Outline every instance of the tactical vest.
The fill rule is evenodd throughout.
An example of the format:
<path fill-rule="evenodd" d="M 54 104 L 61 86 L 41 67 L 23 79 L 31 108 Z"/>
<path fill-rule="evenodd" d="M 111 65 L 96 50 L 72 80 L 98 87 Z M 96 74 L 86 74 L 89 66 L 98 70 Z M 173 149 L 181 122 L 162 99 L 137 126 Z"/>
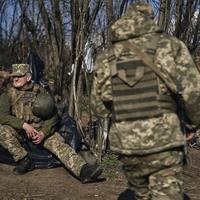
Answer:
<path fill-rule="evenodd" d="M 159 117 L 164 113 L 171 112 L 176 112 L 176 105 L 175 101 L 171 98 L 169 91 L 167 94 L 162 92 L 161 88 L 166 85 L 163 82 L 150 67 L 144 64 L 142 60 L 131 57 L 130 54 L 127 58 L 115 60 L 110 62 L 111 70 L 111 75 L 113 99 L 113 113 L 115 121 L 121 121 L 142 119 L 146 118 Z M 154 57 L 156 50 L 155 40 L 153 44 L 147 44 L 146 52 L 149 56 Z"/>
<path fill-rule="evenodd" d="M 43 121 L 39 118 L 33 115 L 32 111 L 32 107 L 33 103 L 34 102 L 39 91 L 39 87 L 38 85 L 34 85 L 32 89 L 28 90 L 18 90 L 14 88 L 10 88 L 8 92 L 8 93 L 11 98 L 11 111 L 13 115 L 22 120 L 32 125 L 34 128 L 39 129 L 42 125 Z"/>

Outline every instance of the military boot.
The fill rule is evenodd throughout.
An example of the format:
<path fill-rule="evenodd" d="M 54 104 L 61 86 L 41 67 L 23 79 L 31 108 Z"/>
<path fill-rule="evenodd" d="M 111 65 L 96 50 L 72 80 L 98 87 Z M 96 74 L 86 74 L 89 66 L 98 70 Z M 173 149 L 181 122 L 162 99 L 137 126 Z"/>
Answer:
<path fill-rule="evenodd" d="M 95 164 L 96 165 L 90 165 L 87 164 L 83 165 L 83 166 L 80 173 L 80 179 L 82 183 L 94 182 L 98 180 L 96 179 L 101 175 L 103 170 L 102 169 L 99 165 Z"/>
<path fill-rule="evenodd" d="M 25 156 L 24 158 L 19 161 L 18 162 L 16 167 L 14 168 L 13 173 L 16 175 L 21 175 L 26 173 L 34 169 L 34 167 L 31 160 L 29 156 Z"/>
<path fill-rule="evenodd" d="M 80 150 L 78 153 L 86 162 L 87 163 L 90 165 L 95 165 L 97 163 L 97 159 L 96 158 L 90 150 Z"/>

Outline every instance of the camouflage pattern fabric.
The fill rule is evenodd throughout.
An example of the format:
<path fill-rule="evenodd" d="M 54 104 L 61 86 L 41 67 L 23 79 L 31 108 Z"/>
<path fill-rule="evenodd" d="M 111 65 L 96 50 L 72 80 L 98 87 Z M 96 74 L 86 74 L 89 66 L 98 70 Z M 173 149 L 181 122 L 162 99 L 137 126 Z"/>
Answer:
<path fill-rule="evenodd" d="M 12 115 L 16 116 L 17 118 L 25 121 L 28 123 L 33 125 L 33 127 L 38 129 L 41 125 L 43 123 L 42 120 L 37 117 L 33 115 L 32 110 L 32 106 L 35 101 L 37 95 L 40 91 L 39 89 L 39 85 L 35 84 L 30 84 L 30 85 L 22 90 L 19 90 L 12 87 L 8 88 L 8 94 L 11 100 L 11 109 Z"/>
<path fill-rule="evenodd" d="M 148 199 L 155 200 L 183 200 L 182 189 L 182 185 L 183 183 L 181 179 L 182 164 L 183 156 L 182 151 L 177 149 L 178 150 L 168 151 L 164 152 L 145 156 L 136 156 L 138 157 L 130 156 L 124 156 L 120 159 L 123 164 L 123 170 L 126 177 L 128 181 L 129 187 L 131 189 L 134 191 L 136 199 L 139 200 L 150 200 Z"/>
<path fill-rule="evenodd" d="M 124 46 L 123 40 L 127 40 L 137 46 L 143 52 L 145 53 L 147 44 L 150 43 L 155 36 L 159 37 L 156 50 L 154 55 L 154 63 L 161 72 L 166 76 L 170 76 L 178 88 L 180 94 L 182 95 L 188 115 L 194 126 L 198 127 L 200 124 L 200 75 L 185 44 L 181 41 L 174 37 L 169 36 L 163 33 L 160 28 L 156 25 L 152 18 L 152 9 L 148 4 L 142 3 L 137 3 L 129 6 L 126 14 L 111 26 L 112 34 L 112 44 L 111 48 L 98 55 L 95 66 L 94 77 L 91 94 L 91 104 L 94 115 L 98 117 L 103 118 L 112 116 L 112 103 L 113 99 L 111 75 L 111 66 L 118 61 L 132 59 L 136 61 L 140 60 L 134 52 Z M 153 155 L 157 158 L 161 152 L 168 151 L 174 152 L 173 148 L 182 148 L 186 143 L 180 127 L 180 121 L 176 113 L 166 113 L 159 117 L 140 119 L 132 121 L 125 121 L 115 122 L 111 125 L 109 137 L 111 149 L 122 156 L 122 160 L 129 156 L 136 160 L 144 157 Z M 178 163 L 174 162 L 165 170 L 158 167 L 157 172 L 154 176 L 150 177 L 151 168 L 147 162 L 144 164 L 138 164 L 138 170 L 133 162 L 129 167 L 133 169 L 134 176 L 127 177 L 128 181 L 134 185 L 136 176 L 140 183 L 143 175 L 139 171 L 148 170 L 148 165 L 150 169 L 146 176 L 150 181 L 148 187 L 156 189 L 154 193 L 151 189 L 147 193 L 156 194 L 157 190 L 163 198 L 157 197 L 138 198 L 141 199 L 182 199 L 182 190 L 177 186 L 176 192 L 172 185 L 168 187 L 168 192 L 162 187 L 159 189 L 152 185 L 154 180 L 162 181 L 161 186 L 167 182 L 169 177 L 163 175 L 163 181 L 158 179 L 162 178 L 159 173 L 173 174 L 178 164 L 177 176 L 180 176 L 181 166 L 181 162 Z M 167 95 L 171 95 L 171 93 L 161 79 L 159 88 L 162 94 Z M 173 175 L 175 183 L 178 185 L 178 179 Z M 171 156 L 167 154 L 166 160 L 171 160 Z M 172 193 L 173 198 L 169 198 L 167 193 Z M 142 102 L 142 97 L 137 100 Z M 177 197 L 175 198 L 173 193 L 176 193 Z M 135 188 L 137 193 L 137 188 Z"/>
<path fill-rule="evenodd" d="M 65 143 L 64 138 L 60 136 L 60 134 L 56 132 L 57 133 L 55 133 L 47 139 L 46 139 L 44 143 L 44 147 L 47 149 L 59 158 L 61 162 L 65 165 L 66 168 L 78 177 L 79 177 L 82 166 L 86 163 L 83 158 L 76 153 L 74 149 L 67 144 Z"/>
<path fill-rule="evenodd" d="M 10 102 L 10 103 L 11 111 L 12 115 L 15 116 L 16 119 L 11 119 L 9 115 L 4 115 L 4 119 L 7 118 L 6 122 L 7 121 L 14 121 L 17 119 L 30 124 L 38 131 L 42 130 L 46 136 L 53 133 L 53 129 L 54 129 L 58 119 L 57 114 L 55 111 L 51 117 L 45 120 L 44 120 L 34 115 L 33 112 L 34 103 L 38 95 L 41 94 L 46 93 L 44 94 L 49 95 L 49 98 L 51 98 L 49 94 L 41 87 L 39 85 L 30 83 L 22 88 L 21 90 L 11 87 L 8 88 L 7 97 Z M 6 103 L 6 99 L 3 100 L 2 101 L 0 97 L 0 105 L 4 103 L 4 106 Z M 0 121 L 4 121 L 3 120 L 1 114 L 0 115 Z M 4 112 L 3 109 L 0 108 L 0 112 L 1 113 Z M 19 129 L 22 127 L 16 127 Z M 11 125 L 13 126 L 13 122 Z"/>
<path fill-rule="evenodd" d="M 74 149 L 67 144 L 65 143 L 64 138 L 61 137 L 59 133 L 55 133 L 44 141 L 44 147 L 47 149 L 59 158 L 61 162 L 65 165 L 65 167 L 75 175 L 79 177 L 82 166 L 86 163 L 83 158 L 76 153 Z M 9 126 L 4 126 L 0 125 L 0 133 L 1 131 L 0 138 L 0 143 L 4 148 L 8 150 L 16 162 L 20 160 L 25 157 L 27 153 L 23 147 L 21 147 L 19 134 L 14 129 Z"/>
<path fill-rule="evenodd" d="M 1 145 L 6 149 L 9 151 L 13 158 L 16 162 L 20 160 L 26 156 L 27 154 L 27 153 L 23 147 L 21 147 L 21 144 L 20 144 L 18 139 L 20 139 L 19 136 L 19 135 L 12 127 L 5 125 L 0 125 L 0 145 Z"/>
<path fill-rule="evenodd" d="M 22 90 L 18 90 L 12 87 L 8 89 L 8 92 L 1 95 L 0 98 L 0 145 L 7 149 L 16 161 L 22 159 L 27 153 L 21 146 L 19 140 L 19 133 L 23 132 L 22 127 L 22 123 L 26 122 L 32 125 L 36 130 L 44 132 L 46 137 L 44 140 L 44 147 L 57 156 L 64 165 L 68 169 L 75 175 L 79 177 L 82 166 L 86 163 L 82 157 L 76 153 L 74 149 L 70 147 L 58 133 L 54 133 L 56 124 L 58 119 L 56 112 L 50 119 L 43 120 L 33 115 L 32 111 L 32 107 L 36 96 L 38 92 L 42 92 L 42 89 L 38 88 L 38 85 L 32 83 L 25 86 Z M 18 128 L 19 132 L 15 132 Z"/>
<path fill-rule="evenodd" d="M 27 74 L 27 73 L 31 73 L 31 69 L 29 64 L 12 64 L 12 74 L 11 72 L 10 76 L 23 76 Z"/>
<path fill-rule="evenodd" d="M 116 60 L 125 60 L 126 58 L 131 56 L 137 60 L 137 56 L 132 52 L 120 43 L 121 40 L 128 39 L 139 47 L 143 51 L 145 51 L 143 44 L 149 41 L 152 37 L 152 35 L 158 34 L 160 38 L 155 55 L 154 61 L 158 68 L 170 75 L 179 88 L 179 93 L 182 94 L 188 114 L 194 125 L 198 126 L 200 123 L 200 76 L 190 55 L 187 48 L 184 43 L 177 39 L 160 33 L 160 30 L 151 19 L 147 19 L 146 15 L 149 13 L 141 13 L 136 9 L 137 15 L 132 14 L 136 7 L 134 3 L 132 8 L 130 5 L 130 10 L 112 26 L 112 29 L 115 34 L 112 48 L 104 52 L 96 58 L 95 73 L 91 95 L 91 102 L 94 115 L 98 117 L 110 117 L 113 109 L 107 106 L 113 101 L 112 90 L 110 64 Z M 144 149 L 148 149 L 148 153 L 153 153 L 172 148 L 184 145 L 185 141 L 179 126 L 179 119 L 174 113 L 166 113 L 161 117 L 125 122 L 113 123 L 110 132 L 110 137 L 111 149 L 119 153 L 125 153 L 126 155 L 147 153 Z M 171 94 L 161 80 L 160 89 L 163 94 Z M 129 29 L 124 30 L 123 28 L 128 27 L 127 23 L 129 23 Z M 140 4 L 144 7 L 150 7 L 145 4 Z M 122 34 L 127 32 L 126 37 Z M 152 29 L 148 28 L 152 25 Z M 128 34 L 128 30 L 132 33 Z M 116 37 L 118 37 L 117 43 L 116 41 Z M 159 127 L 164 125 L 164 128 Z M 136 5 L 140 5 L 138 2 Z"/>
<path fill-rule="evenodd" d="M 179 126 L 176 126 L 179 122 L 177 115 L 173 113 L 165 113 L 162 117 L 152 118 L 145 120 L 127 121 L 123 121 L 118 123 L 114 123 L 110 131 L 110 141 L 112 149 L 113 150 L 118 153 L 128 155 L 143 155 L 151 153 L 159 152 L 168 149 L 173 148 L 184 145 L 185 143 L 183 134 L 182 134 Z"/>
<path fill-rule="evenodd" d="M 161 28 L 156 25 L 155 24 L 153 18 L 153 12 L 151 8 L 151 7 L 146 4 L 139 3 L 137 4 L 132 4 L 128 9 L 127 13 L 112 25 L 111 29 L 112 39 L 111 37 L 112 42 L 116 42 L 125 40 L 131 38 L 140 36 L 149 33 L 161 32 Z"/>

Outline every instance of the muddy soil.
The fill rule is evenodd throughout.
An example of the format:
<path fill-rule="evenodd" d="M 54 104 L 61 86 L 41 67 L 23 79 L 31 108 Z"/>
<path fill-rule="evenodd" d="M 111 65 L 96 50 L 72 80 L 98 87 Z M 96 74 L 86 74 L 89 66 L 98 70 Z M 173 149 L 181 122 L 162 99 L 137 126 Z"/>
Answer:
<path fill-rule="evenodd" d="M 14 166 L 4 165 L 6 164 L 0 164 L 0 200 L 68 200 L 130 200 L 130 191 L 126 191 L 126 181 L 124 177 L 120 171 L 116 170 L 117 176 L 110 178 L 100 180 L 98 183 L 82 184 L 76 179 L 69 174 L 63 167 L 61 167 L 50 169 L 38 169 L 28 173 L 22 176 L 16 176 L 11 173 Z M 184 188 L 185 192 L 185 199 L 190 200 L 200 200 L 199 186 L 200 184 L 200 150 L 193 149 L 189 149 L 189 153 L 190 161 L 189 165 L 184 169 L 184 178 L 185 184 Z"/>

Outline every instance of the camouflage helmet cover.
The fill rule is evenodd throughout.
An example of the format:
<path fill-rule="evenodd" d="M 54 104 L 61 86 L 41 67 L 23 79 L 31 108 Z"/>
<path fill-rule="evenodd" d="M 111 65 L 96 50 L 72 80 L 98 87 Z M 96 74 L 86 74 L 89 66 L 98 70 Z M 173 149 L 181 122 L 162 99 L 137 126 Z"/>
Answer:
<path fill-rule="evenodd" d="M 38 117 L 44 120 L 50 119 L 54 114 L 55 114 L 56 110 L 55 104 L 53 98 L 47 93 L 39 93 L 36 98 L 33 104 L 32 111 L 33 114 Z"/>
<path fill-rule="evenodd" d="M 150 17 L 151 18 L 153 18 L 154 14 L 153 15 L 153 11 L 150 5 L 147 3 L 138 2 L 138 3 L 133 4 L 129 7 L 128 12 L 139 12 Z"/>
<path fill-rule="evenodd" d="M 140 36 L 141 35 L 154 32 L 159 32 L 162 30 L 155 23 L 153 19 L 154 14 L 152 9 L 150 5 L 146 3 L 140 3 L 134 3 L 130 5 L 126 13 L 118 20 L 111 26 L 112 42 L 116 42 Z"/>
<path fill-rule="evenodd" d="M 12 64 L 12 74 L 11 72 L 10 76 L 23 76 L 27 74 L 28 73 L 32 74 L 31 73 L 31 69 L 29 64 Z"/>

